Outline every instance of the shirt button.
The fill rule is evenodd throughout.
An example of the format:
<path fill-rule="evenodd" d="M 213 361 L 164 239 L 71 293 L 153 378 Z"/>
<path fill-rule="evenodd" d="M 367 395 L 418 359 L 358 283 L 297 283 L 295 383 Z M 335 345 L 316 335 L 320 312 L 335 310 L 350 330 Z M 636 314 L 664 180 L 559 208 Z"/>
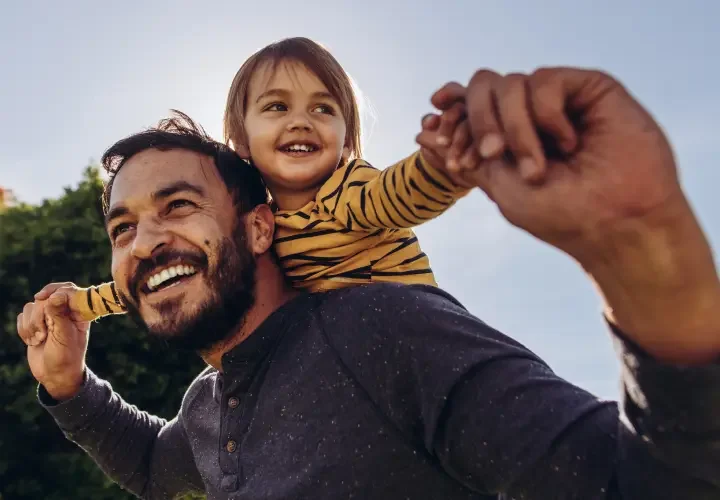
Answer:
<path fill-rule="evenodd" d="M 235 397 L 231 397 L 228 401 L 228 406 L 232 409 L 236 408 L 239 404 L 239 399 Z"/>
<path fill-rule="evenodd" d="M 225 447 L 227 452 L 232 453 L 237 449 L 237 444 L 234 440 L 230 440 L 226 443 L 226 447 Z"/>

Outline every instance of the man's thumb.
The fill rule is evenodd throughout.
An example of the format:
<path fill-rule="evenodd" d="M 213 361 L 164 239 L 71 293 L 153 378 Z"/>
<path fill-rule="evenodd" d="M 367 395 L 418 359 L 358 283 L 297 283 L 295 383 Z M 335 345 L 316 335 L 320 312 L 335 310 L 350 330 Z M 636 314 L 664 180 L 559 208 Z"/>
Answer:
<path fill-rule="evenodd" d="M 47 299 L 46 314 L 57 323 L 57 321 L 71 321 L 68 293 L 62 290 L 57 290 Z"/>

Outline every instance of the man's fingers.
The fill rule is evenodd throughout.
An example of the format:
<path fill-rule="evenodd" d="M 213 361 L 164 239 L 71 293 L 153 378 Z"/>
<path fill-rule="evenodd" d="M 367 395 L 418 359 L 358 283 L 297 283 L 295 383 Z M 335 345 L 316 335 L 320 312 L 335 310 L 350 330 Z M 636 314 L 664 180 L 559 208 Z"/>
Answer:
<path fill-rule="evenodd" d="M 566 154 L 572 153 L 578 147 L 578 135 L 568 114 L 582 114 L 589 121 L 602 118 L 588 112 L 589 108 L 595 106 L 607 96 L 618 94 L 614 91 L 622 86 L 614 78 L 602 72 L 582 69 L 558 67 L 559 68 L 540 68 L 527 78 L 530 97 L 529 102 L 537 126 L 547 133 L 553 141 L 555 147 Z M 585 126 L 593 125 L 588 122 Z"/>
<path fill-rule="evenodd" d="M 450 82 L 446 84 L 432 95 L 431 100 L 432 105 L 438 109 L 444 111 L 451 108 L 456 103 L 464 101 L 467 90 L 467 88 L 456 82 Z"/>
<path fill-rule="evenodd" d="M 496 81 L 494 90 L 496 95 L 498 112 L 506 143 L 516 162 L 523 181 L 537 183 L 544 179 L 546 171 L 546 161 L 544 151 L 527 105 L 527 76 L 520 74 L 510 74 Z"/>
<path fill-rule="evenodd" d="M 452 137 L 452 141 L 447 153 L 446 160 L 447 168 L 452 171 L 457 171 L 461 169 L 460 160 L 463 154 L 472 144 L 472 138 L 470 132 L 469 125 L 465 119 L 456 128 Z"/>
<path fill-rule="evenodd" d="M 553 142 L 552 146 L 567 154 L 571 153 L 577 147 L 578 139 L 575 130 L 566 113 L 567 107 L 567 96 L 562 76 L 558 69 L 543 68 L 536 71 L 529 77 L 527 82 L 529 95 L 528 100 L 536 126 L 545 132 Z"/>
<path fill-rule="evenodd" d="M 47 335 L 47 328 L 45 318 L 45 307 L 46 303 L 43 301 L 36 301 L 33 308 L 30 317 L 30 329 L 34 334 L 35 340 L 39 343 L 44 341 Z"/>
<path fill-rule="evenodd" d="M 453 140 L 453 135 L 459 123 L 466 117 L 464 104 L 460 103 L 456 103 L 449 109 L 443 112 L 440 118 L 440 123 L 438 129 L 437 145 L 444 147 L 449 147 Z"/>
<path fill-rule="evenodd" d="M 58 283 L 51 283 L 42 288 L 40 291 L 35 294 L 34 298 L 37 300 L 45 300 L 51 296 L 57 289 L 64 287 L 76 287 L 75 283 L 69 282 L 62 282 Z"/>
<path fill-rule="evenodd" d="M 478 168 L 481 164 L 481 160 L 478 152 L 476 147 L 472 143 L 471 146 L 467 148 L 461 157 L 460 162 L 460 166 L 461 170 L 472 170 Z"/>
<path fill-rule="evenodd" d="M 34 303 L 28 303 L 23 307 L 23 312 L 18 315 L 16 322 L 16 326 L 18 335 L 26 345 L 31 346 L 37 345 L 41 342 L 36 337 L 36 332 L 31 326 L 31 322 L 30 318 L 33 313 Z"/>
<path fill-rule="evenodd" d="M 28 334 L 26 329 L 24 327 L 24 314 L 20 313 L 17 317 L 16 322 L 16 327 L 18 335 L 21 339 L 26 345 L 31 345 L 31 338 Z"/>
<path fill-rule="evenodd" d="M 67 289 L 58 289 L 48 299 L 46 309 L 49 315 L 55 317 L 61 316 L 70 319 L 69 300 L 69 294 Z"/>
<path fill-rule="evenodd" d="M 482 159 L 498 158 L 505 149 L 505 142 L 501 125 L 496 114 L 496 105 L 493 91 L 494 85 L 503 77 L 491 71 L 481 70 L 474 74 L 467 89 L 466 100 L 467 113 L 471 131 L 474 141 L 478 146 L 478 150 Z"/>

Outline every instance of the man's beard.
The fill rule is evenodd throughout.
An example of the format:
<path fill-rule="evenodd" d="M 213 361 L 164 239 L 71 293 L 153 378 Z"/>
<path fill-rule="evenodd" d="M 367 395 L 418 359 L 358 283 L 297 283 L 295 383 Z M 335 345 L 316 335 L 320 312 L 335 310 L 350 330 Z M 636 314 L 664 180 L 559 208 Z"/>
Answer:
<path fill-rule="evenodd" d="M 207 287 L 210 291 L 210 297 L 197 307 L 193 313 L 188 314 L 183 312 L 183 303 L 189 299 L 169 300 L 156 306 L 162 321 L 155 325 L 147 325 L 140 314 L 139 302 L 123 297 L 129 315 L 133 321 L 151 334 L 164 340 L 170 345 L 177 348 L 199 352 L 206 352 L 228 340 L 241 328 L 247 313 L 255 301 L 255 282 L 256 262 L 254 257 L 247 247 L 243 224 L 238 224 L 233 233 L 232 239 L 224 238 L 218 246 L 216 269 L 211 270 L 205 266 Z M 145 267 L 155 267 L 175 256 L 169 251 L 166 257 L 158 256 Z M 196 260 L 208 261 L 197 256 Z M 138 290 L 131 286 L 130 290 Z"/>

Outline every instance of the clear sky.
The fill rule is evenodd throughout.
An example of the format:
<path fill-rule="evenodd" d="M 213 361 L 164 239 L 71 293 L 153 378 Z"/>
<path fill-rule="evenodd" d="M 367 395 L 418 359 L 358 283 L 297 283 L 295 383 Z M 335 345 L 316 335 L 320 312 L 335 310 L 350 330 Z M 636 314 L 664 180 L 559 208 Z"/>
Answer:
<path fill-rule="evenodd" d="M 529 71 L 540 65 L 577 65 L 602 68 L 615 74 L 646 104 L 667 130 L 676 149 L 685 186 L 715 245 L 720 245 L 720 201 L 715 188 L 720 182 L 718 129 L 720 64 L 720 3 L 703 0 L 680 2 L 643 0 L 594 2 L 516 0 L 511 2 L 471 0 L 261 1 L 140 1 L 106 2 L 70 0 L 64 2 L 32 1 L 5 3 L 0 18 L 0 185 L 13 189 L 19 198 L 30 203 L 62 194 L 62 187 L 76 184 L 84 167 L 114 141 L 154 123 L 174 107 L 189 113 L 219 139 L 224 102 L 232 77 L 246 57 L 269 42 L 289 36 L 308 36 L 326 45 L 358 83 L 375 115 L 365 120 L 365 158 L 380 168 L 411 153 L 421 116 L 429 110 L 428 96 L 449 79 L 466 83 L 475 69 L 486 67 L 502 72 Z M 563 255 L 510 227 L 479 191 L 463 200 L 447 214 L 417 230 L 442 286 L 488 323 L 518 339 L 545 358 L 559 374 L 607 399 L 618 397 L 617 366 L 601 317 L 599 300 L 578 267 Z"/>

